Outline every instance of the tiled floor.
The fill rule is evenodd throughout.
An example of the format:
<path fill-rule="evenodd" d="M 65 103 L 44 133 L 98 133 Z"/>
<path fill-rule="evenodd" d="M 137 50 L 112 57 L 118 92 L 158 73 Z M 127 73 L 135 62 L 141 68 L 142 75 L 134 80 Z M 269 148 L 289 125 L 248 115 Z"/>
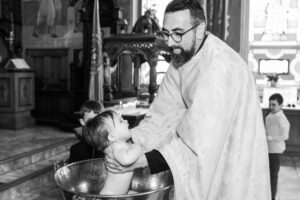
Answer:
<path fill-rule="evenodd" d="M 300 152 L 296 153 L 285 153 L 281 158 L 281 165 L 279 173 L 278 192 L 276 200 L 300 200 Z"/>
<path fill-rule="evenodd" d="M 53 127 L 41 126 L 35 126 L 15 131 L 14 130 L 0 129 L 0 162 L 5 159 L 24 153 L 55 143 L 64 140 L 68 138 L 73 138 L 74 134 L 67 132 L 65 132 Z"/>

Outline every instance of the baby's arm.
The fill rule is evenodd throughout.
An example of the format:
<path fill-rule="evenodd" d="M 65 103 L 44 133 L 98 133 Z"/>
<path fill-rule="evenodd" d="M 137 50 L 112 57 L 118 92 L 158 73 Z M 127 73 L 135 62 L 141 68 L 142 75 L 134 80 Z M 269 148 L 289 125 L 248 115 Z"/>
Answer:
<path fill-rule="evenodd" d="M 132 144 L 127 147 L 125 145 L 121 144 L 118 142 L 114 142 L 112 148 L 113 154 L 115 159 L 123 166 L 128 166 L 136 162 L 142 153 L 142 148 L 140 145 L 136 144 Z"/>
<path fill-rule="evenodd" d="M 129 172 L 117 174 L 112 173 L 108 171 L 107 178 L 103 187 L 100 192 L 101 195 L 120 195 L 125 194 L 127 193 L 130 186 L 133 173 L 134 172 Z"/>

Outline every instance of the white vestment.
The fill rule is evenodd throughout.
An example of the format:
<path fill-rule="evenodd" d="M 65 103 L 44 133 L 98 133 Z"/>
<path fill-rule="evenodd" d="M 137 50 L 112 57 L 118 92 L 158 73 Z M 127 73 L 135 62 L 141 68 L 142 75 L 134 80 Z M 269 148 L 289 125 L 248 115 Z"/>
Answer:
<path fill-rule="evenodd" d="M 240 56 L 223 42 L 211 34 L 209 34 L 201 50 L 188 62 L 178 69 L 171 65 L 163 81 L 146 117 L 139 126 L 132 130 L 134 142 L 140 144 L 148 150 L 155 148 L 159 150 L 167 162 L 173 174 L 176 200 L 271 200 L 269 170 L 266 137 L 261 110 L 252 73 Z"/>

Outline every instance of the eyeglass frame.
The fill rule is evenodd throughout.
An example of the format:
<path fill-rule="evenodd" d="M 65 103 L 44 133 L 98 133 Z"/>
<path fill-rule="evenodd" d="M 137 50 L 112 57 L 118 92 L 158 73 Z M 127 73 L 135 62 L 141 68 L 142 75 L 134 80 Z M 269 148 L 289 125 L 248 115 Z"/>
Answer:
<path fill-rule="evenodd" d="M 182 41 L 182 37 L 187 33 L 200 25 L 201 24 L 198 24 L 192 27 L 186 31 L 182 33 L 176 32 L 170 33 L 172 34 L 162 31 L 161 31 L 157 34 L 160 35 L 161 33 L 161 36 L 164 42 L 167 42 L 169 40 L 170 36 L 174 42 L 179 43 Z M 173 36 L 171 35 L 173 35 L 176 34 L 180 36 L 180 40 L 178 41 L 174 40 Z M 163 34 L 164 34 L 169 37 L 168 38 L 167 40 L 164 40 L 164 38 Z"/>

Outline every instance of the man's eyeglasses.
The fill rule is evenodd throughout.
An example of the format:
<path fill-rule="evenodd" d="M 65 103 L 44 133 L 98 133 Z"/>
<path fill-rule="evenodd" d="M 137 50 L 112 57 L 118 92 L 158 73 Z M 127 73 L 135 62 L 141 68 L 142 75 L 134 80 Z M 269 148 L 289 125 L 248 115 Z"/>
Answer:
<path fill-rule="evenodd" d="M 158 36 L 159 36 L 164 40 L 162 41 L 168 42 L 170 36 L 176 43 L 178 43 L 182 41 L 183 34 L 184 35 L 198 26 L 199 24 L 196 25 L 186 31 L 182 33 L 178 32 L 174 32 L 170 34 L 170 33 L 164 31 L 160 31 L 158 34 Z"/>

